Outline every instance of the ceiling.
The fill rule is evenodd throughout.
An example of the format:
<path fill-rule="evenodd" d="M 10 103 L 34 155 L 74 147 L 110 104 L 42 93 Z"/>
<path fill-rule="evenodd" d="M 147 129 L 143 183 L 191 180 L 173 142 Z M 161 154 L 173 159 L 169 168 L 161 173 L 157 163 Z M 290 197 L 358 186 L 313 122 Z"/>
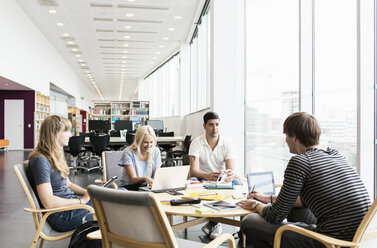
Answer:
<path fill-rule="evenodd" d="M 187 41 L 195 25 L 194 16 L 203 0 L 15 0 L 40 30 L 87 86 L 97 88 L 98 98 L 111 99 L 123 99 L 128 98 L 126 88 L 131 84 L 135 85 L 136 80 L 145 76 L 172 55 L 179 50 L 180 41 Z"/>

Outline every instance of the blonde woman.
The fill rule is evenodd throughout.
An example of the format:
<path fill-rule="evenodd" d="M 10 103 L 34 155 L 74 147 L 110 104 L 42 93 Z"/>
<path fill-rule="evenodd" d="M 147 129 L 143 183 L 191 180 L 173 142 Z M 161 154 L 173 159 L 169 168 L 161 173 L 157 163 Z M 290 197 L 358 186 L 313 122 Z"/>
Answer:
<path fill-rule="evenodd" d="M 121 158 L 118 165 L 124 167 L 120 182 L 122 186 L 129 190 L 137 190 L 139 186 L 146 185 L 152 186 L 153 182 L 153 177 L 156 169 L 161 167 L 161 157 L 160 150 L 156 146 L 156 136 L 154 130 L 150 126 L 146 125 L 138 128 L 135 136 L 134 143 L 129 147 L 124 150 Z"/>
<path fill-rule="evenodd" d="M 71 135 L 70 131 L 71 127 L 71 123 L 65 118 L 54 115 L 46 118 L 41 125 L 39 141 L 37 146 L 31 153 L 29 157 L 29 176 L 31 184 L 38 196 L 40 203 L 47 209 L 72 205 L 85 204 L 90 205 L 88 191 L 71 182 L 68 177 L 69 171 L 64 155 L 63 147 L 68 145 L 69 139 Z M 55 213 L 49 216 L 47 220 L 52 227 L 58 231 L 66 231 L 73 230 L 82 224 L 82 219 L 89 212 L 84 209 L 79 209 Z M 92 216 L 88 215 L 87 220 L 92 220 Z M 81 195 L 80 198 L 75 195 Z"/>

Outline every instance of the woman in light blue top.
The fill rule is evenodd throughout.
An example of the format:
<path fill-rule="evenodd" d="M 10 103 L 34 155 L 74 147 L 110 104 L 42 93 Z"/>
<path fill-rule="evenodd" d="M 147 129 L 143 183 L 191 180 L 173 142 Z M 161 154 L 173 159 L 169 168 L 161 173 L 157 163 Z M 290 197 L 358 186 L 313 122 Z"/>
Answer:
<path fill-rule="evenodd" d="M 156 146 L 156 136 L 154 130 L 150 126 L 146 125 L 138 128 L 135 137 L 134 143 L 129 147 L 124 150 L 121 158 L 118 165 L 124 167 L 122 175 L 120 178 L 120 182 L 122 186 L 130 190 L 137 190 L 138 187 L 142 185 L 152 185 L 155 172 L 157 168 L 161 167 L 161 157 L 160 150 Z"/>

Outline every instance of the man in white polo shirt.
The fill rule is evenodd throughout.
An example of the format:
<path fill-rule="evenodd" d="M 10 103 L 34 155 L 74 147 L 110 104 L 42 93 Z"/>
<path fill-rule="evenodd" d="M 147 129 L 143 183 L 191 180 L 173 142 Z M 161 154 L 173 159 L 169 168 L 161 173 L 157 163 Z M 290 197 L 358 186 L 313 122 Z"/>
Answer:
<path fill-rule="evenodd" d="M 234 181 L 235 184 L 240 184 L 239 180 L 235 180 L 235 174 L 234 170 L 235 166 L 234 155 L 235 157 L 233 146 L 228 139 L 219 134 L 219 128 L 220 120 L 218 114 L 214 112 L 207 112 L 203 117 L 205 134 L 202 135 L 196 138 L 191 142 L 189 151 L 190 161 L 190 172 L 193 179 L 216 181 L 221 173 L 225 173 L 227 176 L 225 180 L 227 182 Z M 212 240 L 222 234 L 222 227 L 220 223 L 209 222 L 209 223 L 202 227 L 202 231 L 208 235 L 209 235 Z"/>

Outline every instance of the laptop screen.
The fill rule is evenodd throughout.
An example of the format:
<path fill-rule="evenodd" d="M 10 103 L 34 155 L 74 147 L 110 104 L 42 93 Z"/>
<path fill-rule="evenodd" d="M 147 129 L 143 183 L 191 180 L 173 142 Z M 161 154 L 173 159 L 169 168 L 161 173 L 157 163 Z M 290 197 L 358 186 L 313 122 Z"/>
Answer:
<path fill-rule="evenodd" d="M 275 185 L 274 180 L 273 173 L 274 172 L 271 171 L 267 172 L 247 173 L 248 189 L 250 193 L 254 187 L 254 191 L 256 191 L 265 194 L 270 194 L 275 195 Z"/>

